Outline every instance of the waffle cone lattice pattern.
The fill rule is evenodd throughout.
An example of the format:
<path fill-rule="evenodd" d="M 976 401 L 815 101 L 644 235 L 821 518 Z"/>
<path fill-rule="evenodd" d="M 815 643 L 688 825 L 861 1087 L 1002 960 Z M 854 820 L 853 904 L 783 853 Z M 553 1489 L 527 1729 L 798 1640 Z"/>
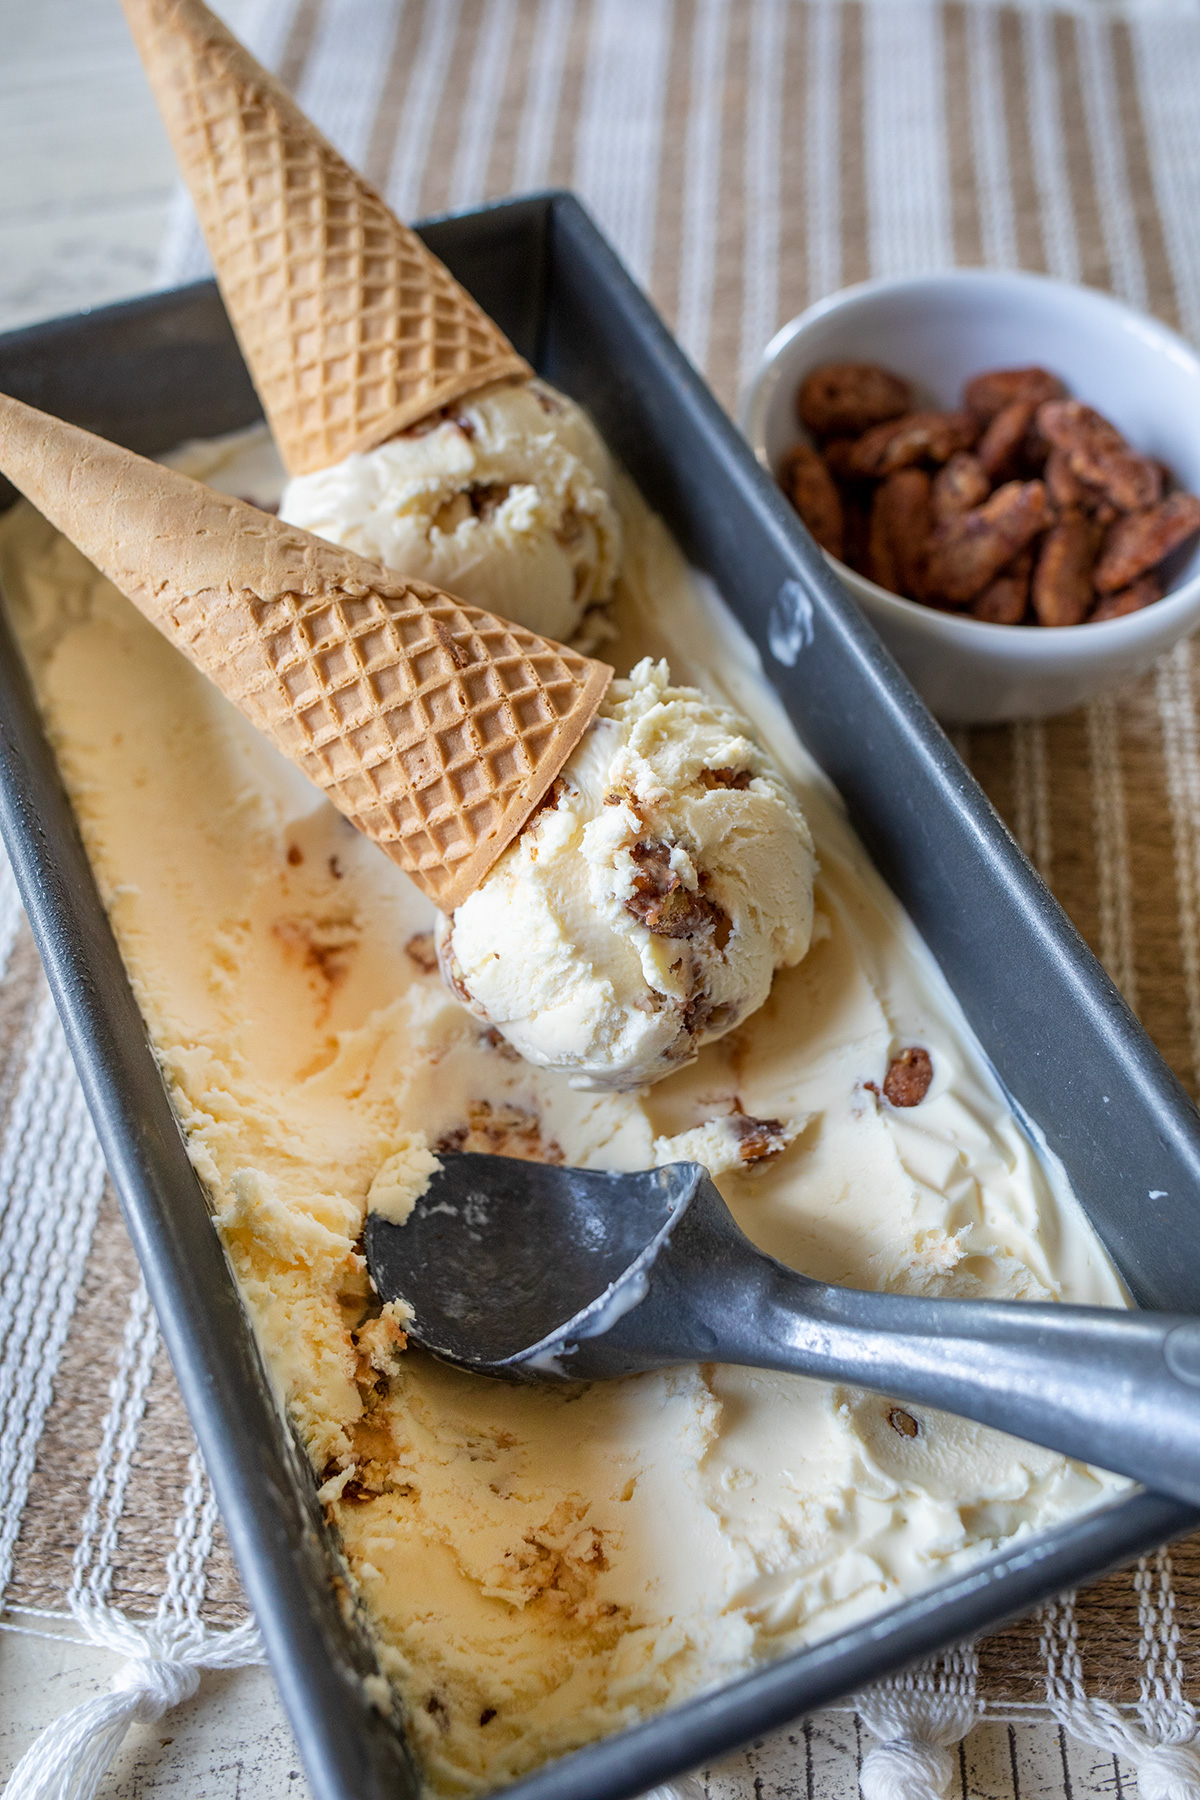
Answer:
<path fill-rule="evenodd" d="M 530 370 L 502 333 L 371 187 L 351 169 L 277 84 L 199 0 L 124 0 L 127 15 L 208 242 L 227 307 L 285 463 L 293 475 L 328 467 L 354 452 L 368 449 L 441 407 L 497 379 L 528 377 Z"/>
<path fill-rule="evenodd" d="M 612 675 L 609 667 L 381 566 L 0 394 L 0 467 L 39 509 L 294 762 L 445 911 L 472 893 L 547 791 L 595 714 Z"/>
<path fill-rule="evenodd" d="M 563 765 L 607 686 L 609 670 L 538 636 L 430 589 L 385 578 L 374 587 L 349 583 L 316 597 L 246 593 L 216 604 L 202 594 L 172 608 L 173 633 L 187 653 L 365 834 L 375 841 L 447 911 L 468 897 Z"/>

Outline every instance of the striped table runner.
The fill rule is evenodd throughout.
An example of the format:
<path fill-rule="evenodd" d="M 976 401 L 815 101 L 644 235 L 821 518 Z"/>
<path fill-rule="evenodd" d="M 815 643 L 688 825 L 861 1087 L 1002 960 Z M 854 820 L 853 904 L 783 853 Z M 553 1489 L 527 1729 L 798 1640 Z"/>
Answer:
<path fill-rule="evenodd" d="M 774 329 L 823 293 L 863 278 L 962 264 L 1021 266 L 1109 288 L 1200 339 L 1200 5 L 1163 0 L 1122 10 L 1089 0 L 1072 10 L 897 0 L 231 0 L 220 8 L 329 135 L 408 218 L 548 185 L 575 187 L 731 410 Z M 245 1611 L 171 1379 L 72 1084 L 24 923 L 0 890 L 0 949 L 9 955 L 0 993 L 0 1241 L 42 1246 L 0 1289 L 0 1335 L 8 1327 L 0 1396 L 8 1503 L 0 1516 L 0 1583 L 9 1627 L 46 1630 L 88 1586 L 131 1616 L 152 1616 L 188 1544 L 191 1615 L 212 1630 L 237 1626 Z M 840 1792 L 861 1782 L 869 1800 L 967 1789 L 970 1750 L 952 1750 L 975 1720 L 1052 1719 L 1095 1748 L 1088 1791 L 1119 1790 L 1134 1763 L 1146 1796 L 1200 1796 L 1194 1700 L 1200 1701 L 1200 1541 L 1180 1546 L 871 1697 L 846 1727 L 787 1734 L 705 1777 L 713 1799 Z M 1194 651 L 1184 643 L 1134 686 L 1054 721 L 957 733 L 958 747 L 1191 1093 L 1200 1085 L 1200 743 Z M 179 198 L 163 250 L 164 285 L 201 275 L 208 266 L 186 198 Z M 74 1311 L 58 1308 L 57 1369 L 22 1362 L 21 1334 L 77 1289 Z M 1060 1772 L 1037 1776 L 1038 1792 L 1071 1792 L 1066 1739 Z M 886 1742 L 863 1765 L 864 1719 Z M 73 1221 L 60 1235 L 36 1211 Z"/>

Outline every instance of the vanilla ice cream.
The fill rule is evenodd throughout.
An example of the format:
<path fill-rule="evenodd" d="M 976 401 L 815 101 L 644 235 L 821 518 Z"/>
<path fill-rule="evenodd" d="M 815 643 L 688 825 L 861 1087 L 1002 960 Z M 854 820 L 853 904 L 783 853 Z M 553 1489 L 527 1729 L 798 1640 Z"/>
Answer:
<path fill-rule="evenodd" d="M 627 548 L 613 604 L 622 675 L 650 656 L 708 696 L 714 747 L 727 708 L 745 717 L 811 825 L 818 861 L 811 947 L 778 973 L 762 1008 L 664 1080 L 635 1092 L 586 1091 L 528 1060 L 452 998 L 437 972 L 432 905 L 27 505 L 0 520 L 0 575 L 133 987 L 280 1398 L 302 1438 L 389 1677 L 400 1690 L 429 1792 L 477 1795 L 763 1660 L 823 1637 L 1121 1491 L 1117 1478 L 934 1410 L 780 1373 L 705 1365 L 560 1391 L 471 1378 L 405 1346 L 403 1316 L 372 1299 L 360 1245 L 368 1207 L 402 1219 L 434 1156 L 456 1146 L 622 1170 L 693 1156 L 707 1163 L 741 1228 L 766 1252 L 822 1280 L 907 1293 L 1125 1304 L 1122 1286 L 1057 1167 L 1023 1132 L 927 949 L 854 838 L 836 796 L 802 749 L 747 640 L 625 482 L 616 482 Z M 259 435 L 204 452 L 212 479 L 246 493 Z M 893 1104 L 888 1071 L 915 1045 L 929 1060 L 918 1103 Z M 617 705 L 642 706 L 657 679 L 654 661 Z M 773 778 L 756 772 L 750 787 L 782 810 Z"/>
<path fill-rule="evenodd" d="M 279 507 L 282 519 L 562 642 L 574 636 L 587 610 L 609 599 L 620 561 L 620 522 L 611 497 L 613 473 L 608 451 L 588 418 L 575 403 L 540 380 L 496 386 L 471 396 L 368 452 L 352 455 L 329 469 L 291 479 Z"/>
<path fill-rule="evenodd" d="M 439 923 L 437 945 L 444 973 L 456 993 L 530 1062 L 566 1071 L 574 1087 L 629 1089 L 662 1078 L 755 1011 L 767 998 L 775 971 L 800 961 L 812 936 L 812 841 L 795 795 L 736 714 L 696 690 L 672 686 L 666 662 L 647 659 L 616 683 L 538 813 L 467 901 Z"/>

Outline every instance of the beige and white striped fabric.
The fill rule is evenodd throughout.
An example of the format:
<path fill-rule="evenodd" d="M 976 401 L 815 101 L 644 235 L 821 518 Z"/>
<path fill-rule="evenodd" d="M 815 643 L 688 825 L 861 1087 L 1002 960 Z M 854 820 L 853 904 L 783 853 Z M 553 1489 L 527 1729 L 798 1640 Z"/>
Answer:
<path fill-rule="evenodd" d="M 858 278 L 960 264 L 1023 266 L 1110 288 L 1200 340 L 1200 5 L 1164 0 L 1120 9 L 1088 0 L 1071 9 L 913 0 L 230 0 L 220 8 L 350 159 L 410 218 L 542 186 L 574 186 L 730 408 L 774 329 L 817 297 Z M 106 1596 L 133 1616 L 153 1615 L 179 1535 L 205 1513 L 189 1434 L 71 1081 L 29 940 L 9 888 L 0 890 L 0 1187 L 0 1242 L 16 1245 L 0 1295 L 0 1457 L 0 1581 L 9 1629 L 50 1629 L 81 1580 L 80 1535 L 104 1455 L 121 1446 L 120 1490 L 106 1491 Z M 1196 652 L 1184 643 L 1135 686 L 1058 720 L 958 734 L 962 753 L 1193 1095 L 1200 1086 L 1200 741 Z M 1078 1740 L 1023 1778 L 1026 1793 L 1116 1792 L 1137 1762 L 1145 1793 L 1200 1794 L 1200 1761 L 1147 1747 L 1194 1738 L 1200 1689 L 1200 1541 L 1160 1556 L 914 1679 L 900 1697 L 918 1709 L 931 1699 L 947 1746 L 974 1717 L 986 1722 L 954 1755 L 963 1785 L 1015 1796 L 1022 1785 L 1012 1732 L 1033 1717 L 1059 1720 L 1092 1746 L 1081 1766 Z M 788 1733 L 705 1777 L 713 1799 L 856 1791 L 865 1741 L 860 1717 Z M 245 1612 L 219 1530 L 194 1582 L 198 1617 L 227 1628 Z M 207 263 L 186 201 L 181 197 L 163 251 L 164 284 L 203 274 Z M 76 1291 L 74 1310 L 59 1308 L 50 1358 L 26 1368 L 21 1345 Z M 878 1765 L 863 1785 L 873 1793 L 933 1791 L 887 1785 Z"/>

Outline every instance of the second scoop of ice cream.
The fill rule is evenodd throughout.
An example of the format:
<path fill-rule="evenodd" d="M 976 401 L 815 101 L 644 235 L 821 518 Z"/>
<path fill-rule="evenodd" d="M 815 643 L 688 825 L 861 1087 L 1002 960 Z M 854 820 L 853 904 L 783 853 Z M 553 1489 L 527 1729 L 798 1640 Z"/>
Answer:
<path fill-rule="evenodd" d="M 629 1090 L 666 1076 L 763 1004 L 777 968 L 800 962 L 811 938 L 814 856 L 807 824 L 791 789 L 736 714 L 694 689 L 671 686 L 668 665 L 647 659 L 612 687 L 603 707 L 537 814 L 471 897 L 439 925 L 438 948 L 444 974 L 461 999 L 533 1064 L 564 1069 L 575 1087 Z"/>
<path fill-rule="evenodd" d="M 613 469 L 602 440 L 579 406 L 541 381 L 489 388 L 366 453 L 352 455 L 329 469 L 293 478 L 279 508 L 282 519 L 560 641 L 573 636 L 586 609 L 609 598 L 620 562 L 621 526 L 611 496 Z"/>

